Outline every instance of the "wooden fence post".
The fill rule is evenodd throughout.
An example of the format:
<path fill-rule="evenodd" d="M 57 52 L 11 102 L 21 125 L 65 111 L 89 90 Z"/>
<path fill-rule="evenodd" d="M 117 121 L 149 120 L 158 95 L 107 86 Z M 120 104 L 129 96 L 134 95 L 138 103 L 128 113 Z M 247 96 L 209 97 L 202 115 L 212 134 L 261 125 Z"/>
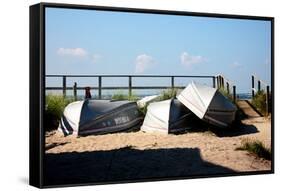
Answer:
<path fill-rule="evenodd" d="M 174 89 L 174 76 L 171 76 L 171 88 Z"/>
<path fill-rule="evenodd" d="M 236 100 L 236 86 L 233 86 L 233 101 L 235 104 Z"/>
<path fill-rule="evenodd" d="M 261 83 L 259 79 L 258 81 L 258 92 L 262 91 L 261 90 Z"/>
<path fill-rule="evenodd" d="M 73 88 L 73 90 L 74 100 L 77 101 L 77 83 L 75 81 Z"/>
<path fill-rule="evenodd" d="M 254 76 L 252 74 L 252 100 L 255 95 L 254 88 L 254 83 L 255 85 L 254 80 Z"/>
<path fill-rule="evenodd" d="M 129 76 L 129 97 L 133 96 L 132 95 L 132 76 Z"/>
<path fill-rule="evenodd" d="M 101 99 L 102 97 L 102 76 L 99 76 L 98 79 L 98 98 Z"/>
<path fill-rule="evenodd" d="M 218 89 L 222 88 L 221 87 L 221 78 L 219 74 L 218 79 Z"/>
<path fill-rule="evenodd" d="M 221 87 L 221 76 L 219 74 L 219 90 Z"/>
<path fill-rule="evenodd" d="M 63 97 L 66 97 L 66 76 L 63 76 L 63 82 L 62 80 L 63 86 Z"/>
<path fill-rule="evenodd" d="M 269 90 L 269 86 L 266 86 L 266 116 L 268 116 L 269 112 L 269 101 L 270 97 Z"/>
<path fill-rule="evenodd" d="M 219 89 L 219 76 L 216 76 L 217 82 L 217 89 Z"/>
<path fill-rule="evenodd" d="M 226 81 L 227 92 L 228 96 L 230 92 L 229 89 L 229 83 L 227 82 Z"/>
<path fill-rule="evenodd" d="M 216 88 L 216 83 L 215 76 L 212 77 L 213 81 L 213 88 Z"/>

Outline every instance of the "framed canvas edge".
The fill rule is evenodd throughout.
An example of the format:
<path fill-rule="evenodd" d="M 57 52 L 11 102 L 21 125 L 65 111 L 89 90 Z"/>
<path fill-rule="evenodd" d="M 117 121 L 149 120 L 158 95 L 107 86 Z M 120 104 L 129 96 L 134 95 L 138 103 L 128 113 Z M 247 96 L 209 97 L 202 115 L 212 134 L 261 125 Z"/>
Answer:
<path fill-rule="evenodd" d="M 275 112 L 274 103 L 274 60 L 274 17 L 263 16 L 241 15 L 230 14 L 208 13 L 167 10 L 145 9 L 138 8 L 116 7 L 105 6 L 87 5 L 52 3 L 40 3 L 30 6 L 30 13 L 33 6 L 34 7 L 39 8 L 39 23 L 40 27 L 39 34 L 39 42 L 34 42 L 35 39 L 31 36 L 31 31 L 34 23 L 32 23 L 30 18 L 30 70 L 30 98 L 29 96 L 30 104 L 30 116 L 29 161 L 29 184 L 39 188 L 48 188 L 63 187 L 78 186 L 97 185 L 144 182 L 155 181 L 180 180 L 186 179 L 205 178 L 219 178 L 235 176 L 256 175 L 273 174 L 275 166 L 274 153 L 275 153 L 274 119 Z M 44 120 L 45 90 L 44 92 L 45 84 L 45 8 L 55 8 L 78 9 L 123 12 L 142 13 L 154 14 L 177 15 L 187 16 L 206 17 L 233 19 L 239 19 L 258 20 L 271 21 L 271 77 L 272 105 L 271 128 L 271 139 L 272 155 L 271 170 L 261 171 L 252 171 L 221 174 L 216 174 L 200 175 L 184 177 L 176 177 L 154 178 L 130 180 L 118 181 L 110 181 L 94 183 L 93 182 L 80 184 L 71 184 L 49 185 L 44 185 L 43 177 L 44 173 L 44 157 L 45 151 L 44 147 L 45 143 L 45 139 L 43 126 Z M 33 66 L 36 64 L 32 62 L 32 58 L 34 54 L 39 55 L 39 69 Z M 39 74 L 39 85 L 35 86 L 32 84 L 32 80 L 37 71 Z M 40 179 L 34 182 L 32 178 L 34 175 L 32 170 L 36 169 L 36 173 Z M 37 50 L 32 50 L 32 43 L 38 43 L 40 48 Z M 35 117 L 32 111 L 39 109 L 39 119 Z M 39 101 L 35 102 L 32 98 L 38 94 L 39 96 Z M 37 139 L 40 148 L 32 144 Z M 38 162 L 34 164 L 34 161 L 31 161 L 33 154 Z M 37 131 L 38 126 L 31 124 L 40 124 L 39 132 Z M 35 137 L 39 135 L 39 139 Z"/>

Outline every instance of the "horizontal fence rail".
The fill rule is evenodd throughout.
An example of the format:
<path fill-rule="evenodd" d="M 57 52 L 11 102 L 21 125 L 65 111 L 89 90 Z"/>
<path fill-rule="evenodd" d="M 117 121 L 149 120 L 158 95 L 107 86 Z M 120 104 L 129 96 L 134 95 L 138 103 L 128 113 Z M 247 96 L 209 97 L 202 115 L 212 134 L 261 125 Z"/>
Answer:
<path fill-rule="evenodd" d="M 143 90 L 148 89 L 146 90 L 159 89 L 172 89 L 176 88 L 181 89 L 185 88 L 185 86 L 175 86 L 175 78 L 193 78 L 206 79 L 210 79 L 213 87 L 218 89 L 224 87 L 224 83 L 226 83 L 227 94 L 231 94 L 230 87 L 230 83 L 221 75 L 216 76 L 206 75 L 207 76 L 199 75 L 46 75 L 47 78 L 62 78 L 62 86 L 48 86 L 44 89 L 49 90 L 62 90 L 64 96 L 66 96 L 66 90 L 73 90 L 73 94 L 76 100 L 77 98 L 77 90 L 84 90 L 85 86 L 78 86 L 76 81 L 73 86 L 67 86 L 67 79 L 72 78 L 97 78 L 98 82 L 97 86 L 86 86 L 88 87 L 93 90 L 98 90 L 98 98 L 101 99 L 102 97 L 102 90 L 128 90 L 128 95 L 131 96 L 132 94 L 132 90 Z M 137 86 L 133 85 L 132 80 L 138 78 L 170 78 L 170 86 Z M 128 85 L 124 86 L 102 86 L 103 79 L 108 78 L 124 78 L 124 77 L 128 79 Z M 232 86 L 233 101 L 236 99 L 236 95 L 235 86 Z"/>
<path fill-rule="evenodd" d="M 132 86 L 131 89 L 141 90 L 146 89 L 168 89 L 172 87 L 170 86 Z M 124 86 L 105 86 L 107 87 L 102 87 L 103 90 L 115 90 L 113 89 L 120 90 L 129 89 L 128 87 Z M 46 87 L 46 90 L 62 90 L 62 87 Z M 99 87 L 94 87 L 96 86 L 90 87 L 92 86 L 86 86 L 89 87 L 91 89 L 95 90 L 99 90 Z M 175 86 L 172 88 L 176 88 L 181 89 L 185 88 L 185 86 Z M 83 90 L 86 88 L 84 87 L 76 87 L 77 90 Z M 65 90 L 73 90 L 73 87 L 65 87 Z"/>
<path fill-rule="evenodd" d="M 211 76 L 205 75 L 46 75 L 46 77 L 131 77 L 129 76 L 134 77 L 163 77 L 167 78 L 168 77 L 179 77 L 196 78 L 212 78 L 217 76 L 215 76 L 209 75 Z"/>

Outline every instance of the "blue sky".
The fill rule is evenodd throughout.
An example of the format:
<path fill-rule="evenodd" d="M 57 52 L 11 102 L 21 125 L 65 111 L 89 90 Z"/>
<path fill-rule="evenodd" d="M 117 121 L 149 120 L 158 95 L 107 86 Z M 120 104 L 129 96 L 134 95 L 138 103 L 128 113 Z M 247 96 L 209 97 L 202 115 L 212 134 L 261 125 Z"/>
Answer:
<path fill-rule="evenodd" d="M 255 74 L 265 81 L 270 83 L 271 38 L 270 40 L 271 29 L 270 22 L 250 20 L 181 16 L 113 12 L 67 9 L 47 8 L 46 13 L 46 74 L 131 74 L 182 75 L 213 75 L 222 74 L 236 84 L 238 92 L 249 92 L 251 83 L 250 79 L 251 74 Z M 178 79 L 175 85 L 186 85 L 187 81 Z M 60 82 L 47 80 L 47 85 L 53 85 Z M 163 85 L 163 81 L 159 80 L 152 85 Z M 133 83 L 150 83 L 140 80 Z M 89 83 L 90 79 L 80 83 Z M 111 78 L 107 83 L 114 83 Z"/>

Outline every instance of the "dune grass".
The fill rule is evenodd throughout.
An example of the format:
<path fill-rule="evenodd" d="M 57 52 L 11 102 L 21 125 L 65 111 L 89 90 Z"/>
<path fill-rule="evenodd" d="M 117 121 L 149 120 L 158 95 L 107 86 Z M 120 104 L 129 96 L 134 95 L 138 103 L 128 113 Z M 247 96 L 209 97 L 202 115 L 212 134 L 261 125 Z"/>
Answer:
<path fill-rule="evenodd" d="M 243 139 L 241 146 L 235 149 L 238 150 L 245 150 L 249 152 L 254 154 L 259 157 L 262 158 L 269 160 L 271 160 L 271 149 L 265 147 L 265 146 L 261 141 L 257 140 L 253 140 L 245 139 L 244 141 Z"/>
<path fill-rule="evenodd" d="M 65 98 L 61 95 L 49 94 L 46 96 L 45 103 L 46 101 L 45 110 L 45 116 L 46 120 L 44 120 L 45 122 L 45 130 L 47 130 L 47 131 L 56 129 L 59 123 L 59 121 L 67 104 L 74 101 L 74 99 L 69 97 L 70 98 Z"/>
<path fill-rule="evenodd" d="M 264 115 L 265 115 L 266 111 L 266 95 L 264 91 L 265 90 L 260 90 L 262 91 L 258 91 L 253 98 L 251 102 L 254 107 L 261 113 Z"/>
<path fill-rule="evenodd" d="M 157 101 L 161 101 L 171 99 L 176 97 L 179 90 L 180 89 L 172 88 L 171 89 L 163 90 L 160 94 L 159 98 L 157 98 Z"/>
<path fill-rule="evenodd" d="M 120 91 L 116 92 L 116 93 L 112 95 L 111 99 L 114 100 L 124 100 L 133 101 L 137 101 L 139 99 L 135 93 L 133 91 L 131 95 L 128 95 L 128 93 L 124 93 L 123 91 Z"/>

